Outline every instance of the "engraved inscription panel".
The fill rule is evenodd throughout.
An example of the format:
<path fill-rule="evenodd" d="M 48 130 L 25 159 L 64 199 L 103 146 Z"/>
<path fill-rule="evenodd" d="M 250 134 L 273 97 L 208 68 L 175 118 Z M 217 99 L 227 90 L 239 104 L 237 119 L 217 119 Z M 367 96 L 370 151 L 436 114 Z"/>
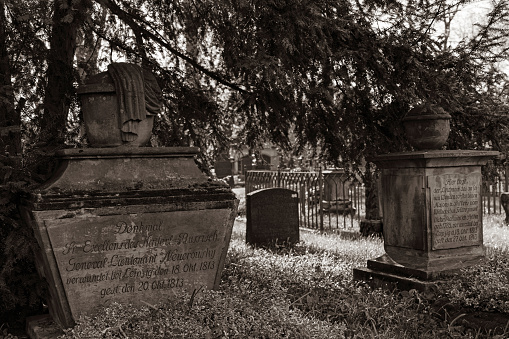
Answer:
<path fill-rule="evenodd" d="M 482 244 L 481 211 L 481 173 L 473 173 L 468 175 L 460 174 L 446 174 L 428 177 L 431 196 L 432 247 L 432 249 L 446 249 L 477 245 Z"/>
<path fill-rule="evenodd" d="M 220 264 L 223 249 L 227 249 L 229 239 L 225 239 L 231 210 L 227 209 L 182 211 L 99 216 L 90 214 L 57 220 L 44 220 L 72 313 L 75 318 L 81 314 L 90 314 L 97 305 L 106 305 L 112 301 L 139 305 L 145 302 L 155 304 L 174 294 L 174 289 L 183 288 L 191 291 L 202 286 L 213 287 Z"/>

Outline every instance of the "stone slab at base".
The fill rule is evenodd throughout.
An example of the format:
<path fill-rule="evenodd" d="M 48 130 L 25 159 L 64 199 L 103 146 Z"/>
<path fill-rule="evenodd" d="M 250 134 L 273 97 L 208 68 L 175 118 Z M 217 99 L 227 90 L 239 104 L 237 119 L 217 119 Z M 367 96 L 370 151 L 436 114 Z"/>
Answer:
<path fill-rule="evenodd" d="M 380 288 L 392 291 L 396 289 L 408 291 L 409 290 L 414 289 L 421 292 L 434 292 L 437 288 L 436 284 L 432 281 L 425 281 L 417 279 L 372 270 L 368 268 L 353 268 L 353 274 L 354 280 L 365 281 L 371 288 Z"/>
<path fill-rule="evenodd" d="M 429 281 L 436 280 L 448 277 L 462 267 L 466 267 L 482 263 L 484 259 L 484 257 L 480 255 L 476 257 L 473 256 L 467 260 L 463 260 L 455 258 L 458 262 L 453 265 L 445 266 L 445 265 L 434 267 L 421 267 L 421 268 L 406 266 L 399 264 L 386 254 L 385 254 L 375 259 L 367 260 L 367 268 L 377 272 L 382 272 L 399 276 L 418 279 L 424 281 Z"/>
<path fill-rule="evenodd" d="M 415 289 L 422 292 L 432 291 L 436 289 L 435 283 L 440 280 L 444 279 L 458 271 L 454 269 L 431 271 L 423 270 L 404 266 L 399 264 L 390 258 L 388 255 L 385 254 L 380 257 L 367 261 L 367 268 L 356 268 L 353 270 L 354 280 L 360 280 L 364 281 L 374 288 L 382 288 L 388 290 L 406 290 Z M 477 263 L 481 263 L 482 259 L 481 257 Z"/>
<path fill-rule="evenodd" d="M 27 328 L 27 332 L 28 336 L 32 339 L 54 339 L 59 336 L 64 334 L 63 330 L 53 321 L 52 317 L 48 313 L 43 315 L 39 315 L 27 318 L 26 324 Z"/>
<path fill-rule="evenodd" d="M 365 220 L 361 220 L 360 227 L 360 232 L 362 235 L 366 237 L 371 236 L 383 236 L 383 224 L 382 220 L 373 220 L 363 219 Z"/>

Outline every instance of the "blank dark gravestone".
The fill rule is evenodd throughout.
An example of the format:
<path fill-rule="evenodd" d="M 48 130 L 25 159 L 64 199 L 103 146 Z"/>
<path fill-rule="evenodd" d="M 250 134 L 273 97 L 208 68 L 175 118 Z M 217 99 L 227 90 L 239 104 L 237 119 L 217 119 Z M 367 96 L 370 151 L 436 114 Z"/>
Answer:
<path fill-rule="evenodd" d="M 299 242 L 299 225 L 298 202 L 298 193 L 289 189 L 277 188 L 259 189 L 246 195 L 246 209 L 247 219 L 246 240 L 248 244 L 257 245 L 286 242 L 289 243 L 295 243 Z"/>

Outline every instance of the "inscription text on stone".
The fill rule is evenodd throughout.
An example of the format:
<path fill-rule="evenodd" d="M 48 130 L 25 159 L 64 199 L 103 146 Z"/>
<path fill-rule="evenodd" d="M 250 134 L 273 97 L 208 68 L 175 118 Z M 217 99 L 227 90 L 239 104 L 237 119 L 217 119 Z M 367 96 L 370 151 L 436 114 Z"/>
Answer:
<path fill-rule="evenodd" d="M 229 210 L 201 210 L 195 211 L 170 212 L 87 217 L 48 222 L 46 224 L 64 286 L 70 299 L 76 299 L 70 303 L 71 308 L 80 307 L 78 313 L 87 312 L 96 306 L 114 301 L 136 304 L 139 300 L 156 303 L 165 295 L 172 295 L 172 289 L 179 288 L 191 289 L 201 286 L 213 287 L 223 248 L 225 235 L 224 221 L 227 217 Z"/>
<path fill-rule="evenodd" d="M 431 196 L 432 245 L 432 249 L 444 249 L 478 245 L 481 240 L 481 205 L 480 184 L 481 180 L 480 173 L 468 174 L 470 175 L 458 174 L 446 174 L 428 177 Z"/>

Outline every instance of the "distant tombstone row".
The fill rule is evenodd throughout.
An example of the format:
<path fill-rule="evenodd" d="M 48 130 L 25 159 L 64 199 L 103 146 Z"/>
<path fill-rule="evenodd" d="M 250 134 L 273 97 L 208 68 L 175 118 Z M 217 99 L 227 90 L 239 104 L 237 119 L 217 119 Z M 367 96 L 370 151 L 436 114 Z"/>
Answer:
<path fill-rule="evenodd" d="M 246 195 L 246 214 L 247 218 L 246 239 L 247 243 L 254 245 L 263 245 L 279 243 L 286 243 L 291 244 L 299 242 L 299 224 L 298 201 L 298 196 L 297 192 L 287 189 L 281 188 L 269 188 L 257 190 Z"/>

